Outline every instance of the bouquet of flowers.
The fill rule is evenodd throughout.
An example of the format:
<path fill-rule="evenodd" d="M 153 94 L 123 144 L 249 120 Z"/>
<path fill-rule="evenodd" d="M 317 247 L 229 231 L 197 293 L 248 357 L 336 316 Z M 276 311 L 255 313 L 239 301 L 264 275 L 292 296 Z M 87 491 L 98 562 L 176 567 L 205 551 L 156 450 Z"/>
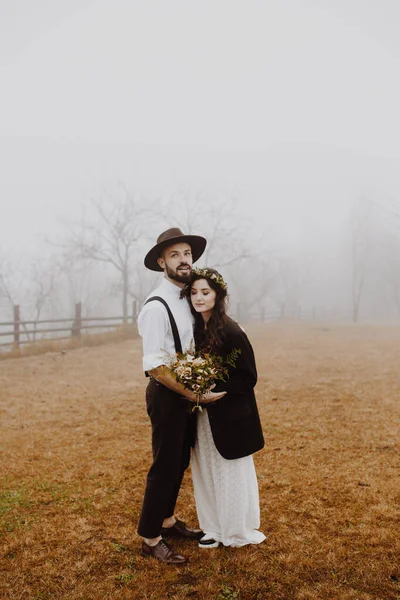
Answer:
<path fill-rule="evenodd" d="M 191 412 L 196 410 L 203 411 L 200 402 L 202 395 L 209 391 L 212 384 L 217 380 L 225 381 L 228 376 L 228 370 L 227 365 L 235 366 L 233 365 L 239 349 L 234 357 L 229 355 L 229 360 L 225 360 L 221 357 L 207 353 L 197 353 L 192 352 L 178 353 L 172 357 L 169 366 L 173 375 L 179 383 L 196 394 L 196 403 Z"/>

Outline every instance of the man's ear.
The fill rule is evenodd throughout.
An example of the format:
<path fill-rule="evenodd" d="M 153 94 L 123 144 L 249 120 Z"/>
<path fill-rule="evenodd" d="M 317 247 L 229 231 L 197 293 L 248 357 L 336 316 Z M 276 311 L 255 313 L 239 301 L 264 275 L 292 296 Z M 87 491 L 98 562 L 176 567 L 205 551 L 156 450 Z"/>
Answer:
<path fill-rule="evenodd" d="M 164 258 L 160 257 L 157 260 L 157 262 L 162 269 L 164 269 L 165 265 L 165 261 Z"/>

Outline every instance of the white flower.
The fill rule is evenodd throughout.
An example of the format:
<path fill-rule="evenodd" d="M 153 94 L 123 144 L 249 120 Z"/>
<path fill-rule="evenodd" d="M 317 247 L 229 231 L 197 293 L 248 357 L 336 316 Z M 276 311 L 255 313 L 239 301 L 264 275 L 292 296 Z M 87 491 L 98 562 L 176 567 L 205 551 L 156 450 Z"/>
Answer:
<path fill-rule="evenodd" d="M 206 363 L 205 359 L 201 358 L 202 357 L 198 357 L 193 360 L 192 364 L 196 366 L 204 365 Z"/>

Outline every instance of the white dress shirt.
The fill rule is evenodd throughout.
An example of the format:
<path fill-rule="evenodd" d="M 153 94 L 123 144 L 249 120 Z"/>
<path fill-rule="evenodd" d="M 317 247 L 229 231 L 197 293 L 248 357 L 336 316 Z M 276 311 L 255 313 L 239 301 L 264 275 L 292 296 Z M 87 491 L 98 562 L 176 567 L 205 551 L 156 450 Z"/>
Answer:
<path fill-rule="evenodd" d="M 143 370 L 148 371 L 157 367 L 168 364 L 168 356 L 175 354 L 175 347 L 173 335 L 167 311 L 164 305 L 158 301 L 153 301 L 143 306 L 138 317 L 138 328 L 143 344 Z M 186 352 L 194 347 L 193 329 L 194 319 L 191 313 L 188 300 L 180 297 L 181 288 L 164 278 L 162 283 L 147 297 L 160 296 L 167 302 L 176 322 L 182 346 L 182 351 Z"/>

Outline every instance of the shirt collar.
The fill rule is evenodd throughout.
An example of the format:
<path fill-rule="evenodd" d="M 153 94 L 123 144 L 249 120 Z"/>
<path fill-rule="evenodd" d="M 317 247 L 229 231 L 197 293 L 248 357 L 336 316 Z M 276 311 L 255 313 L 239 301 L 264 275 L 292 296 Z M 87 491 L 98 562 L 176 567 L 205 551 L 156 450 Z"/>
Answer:
<path fill-rule="evenodd" d="M 164 277 L 161 286 L 165 291 L 179 298 L 181 292 L 181 288 L 168 280 Z"/>

